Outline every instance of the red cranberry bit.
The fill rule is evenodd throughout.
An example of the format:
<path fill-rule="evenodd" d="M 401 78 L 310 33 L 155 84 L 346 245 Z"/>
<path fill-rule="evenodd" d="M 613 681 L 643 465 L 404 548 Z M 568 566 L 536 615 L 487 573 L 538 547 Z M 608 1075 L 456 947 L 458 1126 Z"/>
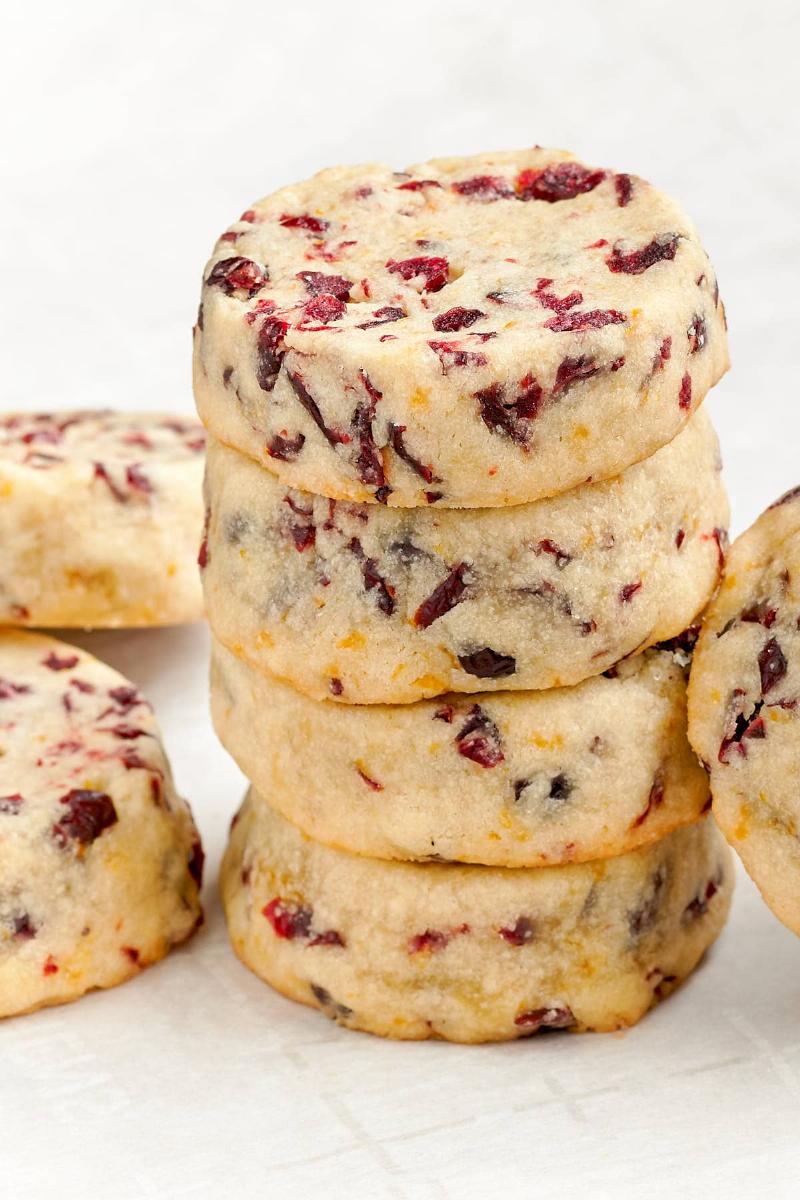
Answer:
<path fill-rule="evenodd" d="M 420 278 L 423 282 L 422 290 L 426 292 L 438 292 L 447 284 L 449 267 L 447 259 L 443 257 L 432 257 L 420 256 L 400 261 L 390 260 L 385 264 L 390 273 L 398 273 L 407 282 Z"/>
<path fill-rule="evenodd" d="M 747 757 L 747 747 L 744 740 L 754 737 L 758 739 L 767 736 L 760 714 L 764 703 L 763 699 L 757 702 L 748 716 L 744 716 L 744 701 L 746 694 L 742 688 L 735 688 L 731 694 L 728 704 L 725 724 L 718 754 L 718 762 L 729 763 L 732 746 L 741 757 Z"/>
<path fill-rule="evenodd" d="M 726 550 L 728 539 L 726 530 L 715 527 L 710 533 L 701 535 L 701 541 L 714 541 L 717 551 L 719 572 L 722 573 L 725 564 Z"/>
<path fill-rule="evenodd" d="M 554 557 L 556 566 L 559 570 L 563 570 L 572 560 L 572 556 L 558 546 L 555 542 L 550 539 L 541 539 L 534 548 L 534 553 L 538 556 L 544 553 L 548 554 Z"/>
<path fill-rule="evenodd" d="M 572 162 L 563 162 L 550 165 L 542 170 L 528 169 L 521 172 L 516 181 L 516 191 L 522 201 L 539 200 L 551 202 L 573 199 L 596 188 L 606 178 L 606 171 L 599 169 L 592 170 L 578 163 Z"/>
<path fill-rule="evenodd" d="M 375 559 L 365 557 L 360 541 L 356 538 L 352 538 L 346 547 L 362 562 L 362 573 L 365 589 L 369 592 L 375 590 L 378 606 L 385 615 L 391 616 L 395 609 L 395 601 L 396 589 L 384 579 L 377 569 L 377 563 Z"/>
<path fill-rule="evenodd" d="M 413 622 L 418 628 L 427 628 L 457 605 L 463 598 L 468 586 L 465 580 L 465 575 L 469 570 L 468 563 L 462 562 L 452 568 L 447 576 L 420 605 L 414 615 Z"/>
<path fill-rule="evenodd" d="M 309 943 L 309 947 L 324 946 L 331 946 L 344 947 L 346 943 L 338 931 L 332 929 L 312 934 Z"/>
<path fill-rule="evenodd" d="M 352 418 L 352 426 L 359 448 L 356 456 L 355 463 L 359 477 L 363 483 L 381 489 L 387 488 L 382 454 L 374 439 L 373 428 L 377 405 L 382 398 L 382 393 L 373 385 L 365 371 L 359 370 L 359 378 L 365 389 L 368 399 L 359 401 Z"/>
<path fill-rule="evenodd" d="M 126 481 L 131 491 L 135 491 L 145 495 L 153 494 L 153 487 L 151 482 L 142 469 L 140 464 L 134 463 L 126 467 Z"/>
<path fill-rule="evenodd" d="M 487 646 L 471 652 L 458 655 L 459 664 L 465 672 L 479 678 L 502 678 L 512 675 L 516 672 L 516 659 L 512 656 L 502 654 Z"/>
<path fill-rule="evenodd" d="M 306 303 L 304 310 L 304 321 L 310 320 L 317 321 L 325 325 L 340 319 L 346 313 L 346 304 L 335 296 L 323 293 L 315 296 Z"/>
<path fill-rule="evenodd" d="M 787 503 L 793 502 L 800 497 L 800 485 L 799 485 L 786 492 L 769 506 L 769 510 L 773 509 Z"/>
<path fill-rule="evenodd" d="M 298 433 L 293 439 L 282 435 L 275 435 L 265 448 L 269 457 L 283 461 L 294 461 L 304 445 L 305 437 L 302 433 Z"/>
<path fill-rule="evenodd" d="M 676 533 L 675 538 L 675 545 L 677 550 L 680 550 L 685 540 L 685 531 L 683 528 L 679 528 Z"/>
<path fill-rule="evenodd" d="M 302 282 L 311 297 L 327 294 L 333 296 L 338 300 L 346 302 L 350 300 L 350 291 L 353 285 L 351 281 L 338 275 L 312 271 L 302 271 L 295 276 Z"/>
<path fill-rule="evenodd" d="M 481 175 L 464 180 L 452 182 L 451 189 L 459 195 L 486 201 L 494 201 L 504 198 L 513 198 L 515 194 L 514 190 L 510 183 L 501 177 L 488 175 Z"/>
<path fill-rule="evenodd" d="M 7 815 L 17 815 L 19 812 L 24 801 L 21 794 L 17 793 L 4 796 L 0 796 L 0 814 Z"/>
<path fill-rule="evenodd" d="M 435 476 L 431 467 L 423 463 L 412 455 L 407 448 L 403 439 L 407 427 L 398 425 L 389 425 L 389 436 L 391 445 L 396 454 L 418 475 L 427 483 L 440 482 L 439 478 Z"/>
<path fill-rule="evenodd" d="M 612 273 L 641 274 L 659 262 L 674 259 L 679 239 L 677 235 L 667 234 L 655 238 L 645 246 L 637 250 L 625 253 L 615 246 L 610 256 L 604 261 Z"/>
<path fill-rule="evenodd" d="M 778 683 L 784 678 L 788 665 L 787 660 L 775 638 L 771 638 L 764 646 L 758 657 L 762 696 L 767 694 Z"/>
<path fill-rule="evenodd" d="M 534 294 L 542 306 L 551 310 L 557 314 L 562 314 L 583 302 L 583 296 L 581 292 L 576 290 L 563 297 L 559 297 L 549 289 L 553 282 L 552 278 L 539 278 Z"/>
<path fill-rule="evenodd" d="M 650 889 L 643 899 L 639 907 L 628 913 L 628 924 L 631 937 L 635 940 L 652 927 L 657 918 L 666 881 L 662 868 L 658 867 L 651 880 Z"/>
<path fill-rule="evenodd" d="M 777 609 L 773 607 L 766 601 L 759 601 L 741 611 L 739 620 L 746 623 L 755 623 L 763 625 L 764 628 L 770 629 L 777 617 Z"/>
<path fill-rule="evenodd" d="M 618 595 L 620 603 L 629 603 L 636 594 L 642 589 L 643 585 L 641 581 L 624 584 L 620 589 Z"/>
<path fill-rule="evenodd" d="M 631 828 L 634 829 L 640 827 L 647 819 L 654 810 L 661 805 L 664 797 L 664 782 L 662 777 L 659 772 L 654 779 L 649 794 L 647 803 L 644 809 L 635 819 L 632 823 Z"/>
<path fill-rule="evenodd" d="M 356 770 L 358 775 L 370 790 L 377 792 L 383 791 L 385 786 L 365 772 L 362 767 L 356 764 Z"/>
<path fill-rule="evenodd" d="M 696 920 L 707 914 L 709 907 L 709 903 L 717 893 L 719 889 L 719 883 L 713 879 L 708 882 L 704 891 L 694 898 L 687 906 L 683 914 L 683 920 L 686 922 Z"/>
<path fill-rule="evenodd" d="M 280 224 L 285 228 L 299 229 L 316 234 L 322 234 L 328 229 L 330 224 L 327 220 L 306 214 L 293 215 L 287 214 L 283 214 L 280 218 Z"/>
<path fill-rule="evenodd" d="M 283 340 L 289 328 L 289 322 L 269 315 L 264 321 L 258 333 L 256 375 L 260 388 L 268 392 L 273 390 L 284 358 Z"/>
<path fill-rule="evenodd" d="M 46 976 L 52 975 L 59 972 L 59 968 L 55 960 L 51 954 L 46 960 L 43 967 L 43 974 Z"/>
<path fill-rule="evenodd" d="M 206 281 L 207 287 L 218 287 L 229 296 L 240 290 L 249 298 L 255 295 L 269 280 L 268 272 L 250 259 L 242 257 L 230 257 L 217 262 L 212 269 Z"/>
<path fill-rule="evenodd" d="M 417 180 L 411 179 L 401 184 L 397 185 L 397 190 L 405 190 L 415 192 L 420 191 L 428 187 L 437 188 L 441 188 L 442 184 L 435 180 L 429 179 Z"/>
<path fill-rule="evenodd" d="M 440 720 L 448 724 L 452 724 L 455 710 L 452 705 L 444 705 L 435 711 L 432 719 Z"/>
<path fill-rule="evenodd" d="M 373 319 L 355 326 L 359 329 L 364 330 L 368 329 L 405 318 L 407 314 L 404 309 L 392 306 L 384 306 L 373 311 Z"/>
<path fill-rule="evenodd" d="M 515 1018 L 514 1025 L 534 1033 L 541 1029 L 565 1029 L 575 1024 L 575 1016 L 567 1006 L 532 1009 L 521 1013 Z"/>
<path fill-rule="evenodd" d="M 689 353 L 694 354 L 702 350 L 706 344 L 707 340 L 707 331 L 705 321 L 701 315 L 695 314 L 692 321 L 687 330 L 687 335 L 689 343 Z"/>
<path fill-rule="evenodd" d="M 413 954 L 425 951 L 438 952 L 444 949 L 453 938 L 470 932 L 470 927 L 467 923 L 446 931 L 434 929 L 427 929 L 422 933 L 414 935 L 408 940 L 408 953 Z"/>
<path fill-rule="evenodd" d="M 208 565 L 210 558 L 208 544 L 208 537 L 211 514 L 210 507 L 206 507 L 205 511 L 204 526 L 201 541 L 199 548 L 197 562 L 200 570 L 204 570 Z"/>
<path fill-rule="evenodd" d="M 662 341 L 656 356 L 654 364 L 654 370 L 663 370 L 665 363 L 670 360 L 671 354 L 672 338 L 668 335 Z"/>
<path fill-rule="evenodd" d="M 24 912 L 14 915 L 11 919 L 12 936 L 15 940 L 22 941 L 26 941 L 34 939 L 37 933 L 37 927 L 33 922 L 29 913 Z"/>
<path fill-rule="evenodd" d="M 616 310 L 593 310 L 584 312 L 573 312 L 557 315 L 545 322 L 545 327 L 554 332 L 573 332 L 588 329 L 598 329 L 610 324 L 626 323 L 627 319 L 626 315 Z"/>
<path fill-rule="evenodd" d="M 309 525 L 307 524 L 299 525 L 292 525 L 290 531 L 296 550 L 301 553 L 315 544 L 315 528 L 313 524 Z"/>
<path fill-rule="evenodd" d="M 73 789 L 60 799 L 60 803 L 66 806 L 67 810 L 54 826 L 52 831 L 55 839 L 62 847 L 71 839 L 82 845 L 92 844 L 105 830 L 116 824 L 118 819 L 114 804 L 109 794 L 83 789 Z"/>
<path fill-rule="evenodd" d="M 587 356 L 581 356 L 577 358 L 565 358 L 558 367 L 553 388 L 553 396 L 560 396 L 564 394 L 575 384 L 592 377 L 599 373 L 600 367 L 596 365 L 595 358 Z"/>
<path fill-rule="evenodd" d="M 440 360 L 445 375 L 450 367 L 476 367 L 485 366 L 487 361 L 485 355 L 479 352 L 465 350 L 454 343 L 443 341 L 429 341 L 428 344 Z"/>
<path fill-rule="evenodd" d="M 523 415 L 517 407 L 517 402 L 505 403 L 505 393 L 502 385 L 496 382 L 474 394 L 478 402 L 482 420 L 491 432 L 505 436 L 523 447 L 527 447 L 529 431 L 518 419 L 522 416 L 535 415 L 541 399 L 541 390 L 534 380 L 535 397 L 530 389 L 524 392 L 519 402 L 527 409 Z"/>
<path fill-rule="evenodd" d="M 57 652 L 51 651 L 42 661 L 42 665 L 54 671 L 60 671 L 73 668 L 79 663 L 79 656 L 75 655 L 59 656 Z"/>
<path fill-rule="evenodd" d="M 433 328 L 438 332 L 457 332 L 464 328 L 469 327 L 486 316 L 480 309 L 468 309 L 460 306 L 456 306 L 436 316 L 432 322 Z"/>
<path fill-rule="evenodd" d="M 114 499 L 121 503 L 126 503 L 129 498 L 127 494 L 117 487 L 104 464 L 95 461 L 94 466 L 94 477 L 101 480 L 105 483 Z"/>
<path fill-rule="evenodd" d="M 689 374 L 685 373 L 682 378 L 679 394 L 679 398 L 678 402 L 680 409 L 687 410 L 691 409 L 692 393 L 692 382 Z"/>
<path fill-rule="evenodd" d="M 471 708 L 465 723 L 457 734 L 455 740 L 459 754 L 485 768 L 492 768 L 504 761 L 503 744 L 498 727 L 477 703 Z"/>
<path fill-rule="evenodd" d="M 342 696 L 344 688 L 341 679 L 336 677 L 332 677 L 329 682 L 329 689 L 332 695 L 337 696 Z"/>
<path fill-rule="evenodd" d="M 330 428 L 326 425 L 316 402 L 306 388 L 301 375 L 297 372 L 288 372 L 288 379 L 298 399 L 303 407 L 323 434 L 330 445 L 345 444 L 350 442 L 350 436 Z"/>
<path fill-rule="evenodd" d="M 308 937 L 310 933 L 312 917 L 312 909 L 294 902 L 285 900 L 280 897 L 275 897 L 263 908 L 262 912 L 269 922 L 277 936 L 282 939 L 291 940 Z"/>
<path fill-rule="evenodd" d="M 626 207 L 632 198 L 633 188 L 633 182 L 630 175 L 622 173 L 614 175 L 614 184 L 617 197 L 617 203 L 619 207 Z"/>
<path fill-rule="evenodd" d="M 137 948 L 128 946 L 121 947 L 121 951 L 130 961 L 133 965 L 138 965 L 140 961 L 140 952 Z"/>
<path fill-rule="evenodd" d="M 516 921 L 513 926 L 499 928 L 498 932 L 501 937 L 512 946 L 518 947 L 525 944 L 533 939 L 535 931 L 534 923 L 528 916 L 520 916 Z"/>

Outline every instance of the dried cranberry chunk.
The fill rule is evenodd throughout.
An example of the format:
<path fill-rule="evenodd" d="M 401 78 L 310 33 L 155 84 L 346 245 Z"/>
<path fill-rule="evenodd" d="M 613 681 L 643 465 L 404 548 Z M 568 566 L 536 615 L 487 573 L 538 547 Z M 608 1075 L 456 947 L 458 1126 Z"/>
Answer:
<path fill-rule="evenodd" d="M 372 427 L 378 402 L 382 399 L 382 393 L 373 385 L 366 372 L 360 370 L 359 377 L 366 391 L 368 399 L 359 401 L 353 414 L 352 425 L 359 447 L 356 457 L 356 468 L 362 483 L 381 489 L 386 487 L 385 473 L 382 455 L 374 439 Z"/>
<path fill-rule="evenodd" d="M 465 723 L 455 737 L 458 753 L 485 768 L 492 768 L 504 761 L 503 744 L 498 727 L 477 703 L 471 708 Z"/>
<path fill-rule="evenodd" d="M 452 190 L 460 195 L 489 201 L 493 201 L 503 198 L 512 198 L 515 194 L 513 187 L 502 177 L 486 175 L 481 175 L 464 180 L 456 181 L 451 184 Z"/>
<path fill-rule="evenodd" d="M 534 936 L 535 930 L 534 922 L 528 916 L 520 916 L 516 921 L 513 926 L 499 928 L 498 932 L 501 937 L 511 945 L 517 947 L 521 946 L 532 940 Z"/>
<path fill-rule="evenodd" d="M 266 917 L 275 933 L 280 939 L 293 940 L 298 937 L 305 938 L 309 936 L 313 914 L 310 908 L 275 896 L 262 910 L 262 914 Z"/>
<path fill-rule="evenodd" d="M 592 311 L 561 313 L 556 315 L 545 323 L 546 328 L 555 332 L 573 332 L 588 329 L 598 329 L 610 324 L 626 323 L 627 319 L 625 314 L 616 310 L 590 310 Z"/>
<path fill-rule="evenodd" d="M 539 200 L 551 202 L 573 199 L 596 188 L 606 178 L 606 172 L 601 169 L 592 170 L 577 162 L 562 162 L 549 165 L 542 170 L 528 169 L 522 171 L 516 181 L 516 190 L 522 201 Z"/>
<path fill-rule="evenodd" d="M 678 404 L 681 409 L 686 410 L 691 409 L 692 393 L 692 381 L 689 374 L 685 373 L 682 378 L 680 387 Z"/>
<path fill-rule="evenodd" d="M 298 399 L 303 407 L 323 434 L 326 439 L 332 446 L 347 443 L 351 440 L 349 436 L 327 426 L 324 421 L 318 406 L 306 387 L 302 377 L 299 372 L 289 372 L 288 373 L 289 381 Z"/>
<path fill-rule="evenodd" d="M 334 295 L 322 293 L 311 298 L 304 307 L 304 320 L 312 320 L 327 324 L 339 320 L 346 313 L 346 304 Z"/>
<path fill-rule="evenodd" d="M 437 188 L 441 188 L 442 184 L 438 181 L 429 179 L 416 180 L 412 179 L 398 185 L 396 190 L 405 190 L 415 192 L 420 191 L 427 187 Z"/>
<path fill-rule="evenodd" d="M 687 334 L 689 345 L 689 354 L 695 354 L 702 350 L 706 344 L 707 340 L 707 332 L 705 320 L 701 315 L 695 314 L 687 330 Z"/>
<path fill-rule="evenodd" d="M 79 655 L 68 655 L 61 657 L 55 651 L 51 651 L 42 661 L 43 665 L 54 671 L 60 671 L 74 668 L 78 663 L 79 659 Z"/>
<path fill-rule="evenodd" d="M 295 277 L 302 282 L 311 298 L 324 294 L 332 295 L 341 301 L 349 301 L 352 282 L 338 275 L 331 275 L 315 271 L 301 271 Z"/>
<path fill-rule="evenodd" d="M 434 475 L 432 468 L 414 457 L 408 450 L 403 439 L 407 427 L 399 425 L 389 425 L 389 434 L 392 447 L 397 455 L 417 474 L 427 483 L 440 482 L 439 478 Z"/>
<path fill-rule="evenodd" d="M 398 273 L 407 282 L 419 277 L 424 281 L 422 290 L 428 292 L 436 292 L 442 289 L 448 282 L 449 265 L 446 258 L 439 256 L 419 256 L 400 261 L 388 260 L 385 265 L 390 273 Z"/>
<path fill-rule="evenodd" d="M 357 325 L 358 329 L 365 330 L 388 323 L 392 323 L 398 320 L 405 318 L 407 314 L 403 308 L 391 306 L 385 306 L 377 309 L 373 313 L 373 319 Z"/>
<path fill-rule="evenodd" d="M 71 839 L 82 845 L 89 845 L 106 830 L 118 822 L 118 817 L 113 801 L 108 794 L 96 791 L 81 789 L 73 789 L 60 799 L 60 803 L 68 808 L 53 827 L 53 836 L 58 843 L 63 846 Z"/>
<path fill-rule="evenodd" d="M 257 342 L 256 378 L 261 389 L 268 392 L 273 390 L 285 355 L 283 340 L 289 328 L 289 322 L 277 317 L 267 316 L 259 331 Z"/>
<path fill-rule="evenodd" d="M 479 678 L 502 678 L 512 675 L 516 672 L 516 661 L 513 656 L 502 654 L 486 646 L 468 653 L 460 654 L 458 660 L 463 670 L 472 675 Z"/>
<path fill-rule="evenodd" d="M 614 182 L 617 199 L 618 207 L 626 207 L 632 198 L 633 186 L 631 176 L 627 174 L 622 173 L 614 175 Z"/>
<path fill-rule="evenodd" d="M 293 215 L 289 214 L 283 214 L 280 218 L 280 225 L 286 228 L 295 228 L 318 234 L 324 233 L 329 227 L 329 222 L 323 218 L 319 218 L 306 214 Z"/>
<path fill-rule="evenodd" d="M 187 867 L 190 876 L 196 884 L 199 889 L 202 885 L 203 871 L 205 859 L 205 854 L 200 841 L 197 837 L 193 842 L 190 852 Z"/>
<path fill-rule="evenodd" d="M 2 796 L 0 796 L 0 814 L 9 815 L 17 815 L 19 812 L 24 801 L 23 796 L 18 793 Z"/>
<path fill-rule="evenodd" d="M 477 309 L 468 309 L 461 306 L 456 306 L 435 317 L 432 322 L 433 328 L 438 332 L 456 332 L 471 325 L 484 318 L 486 314 Z"/>
<path fill-rule="evenodd" d="M 570 357 L 563 360 L 559 365 L 553 387 L 553 396 L 560 396 L 567 392 L 574 384 L 595 376 L 601 370 L 593 357 L 581 356 L 576 358 Z"/>
<path fill-rule="evenodd" d="M 541 1029 L 565 1029 L 575 1024 L 575 1017 L 571 1010 L 565 1006 L 558 1007 L 540 1008 L 523 1012 L 516 1017 L 514 1023 L 518 1027 L 527 1029 L 531 1034 Z"/>
<path fill-rule="evenodd" d="M 266 447 L 267 453 L 271 458 L 283 461 L 294 461 L 305 443 L 305 436 L 299 432 L 293 439 L 279 435 L 275 435 Z"/>
<path fill-rule="evenodd" d="M 245 292 L 248 298 L 254 296 L 269 280 L 269 273 L 249 258 L 241 257 L 230 257 L 217 262 L 212 269 L 206 281 L 207 287 L 218 287 L 229 296 L 240 290 Z"/>
<path fill-rule="evenodd" d="M 419 628 L 427 628 L 461 601 L 468 586 L 464 578 L 469 569 L 468 563 L 462 562 L 452 568 L 447 576 L 419 606 L 413 617 L 413 623 Z"/>
<path fill-rule="evenodd" d="M 654 238 L 651 242 L 637 250 L 625 253 L 615 246 L 610 256 L 604 261 L 612 273 L 641 274 L 659 262 L 674 259 L 679 239 L 677 235 L 667 234 Z"/>
<path fill-rule="evenodd" d="M 786 673 L 788 664 L 785 656 L 775 638 L 771 638 L 765 645 L 758 656 L 758 661 L 762 695 L 766 695 L 774 686 L 782 680 Z"/>

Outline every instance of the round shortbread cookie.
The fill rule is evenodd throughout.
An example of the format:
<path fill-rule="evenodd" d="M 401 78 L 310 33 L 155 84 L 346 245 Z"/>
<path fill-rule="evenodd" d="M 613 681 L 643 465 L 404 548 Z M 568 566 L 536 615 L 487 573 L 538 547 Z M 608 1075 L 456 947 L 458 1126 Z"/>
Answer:
<path fill-rule="evenodd" d="M 384 862 L 351 855 L 311 841 L 252 792 L 236 819 L 222 869 L 222 894 L 232 945 L 243 962 L 285 995 L 318 1008 L 344 1025 L 395 1038 L 438 1038 L 467 1042 L 513 1039 L 547 1028 L 611 1030 L 630 1025 L 689 974 L 720 931 L 728 911 L 733 875 L 730 853 L 712 821 L 705 819 L 625 856 L 578 865 L 514 870 L 487 867 Z"/>
<path fill-rule="evenodd" d="M 212 712 L 217 734 L 255 788 L 280 812 L 316 840 L 369 857 L 472 862 L 512 868 L 584 861 L 624 853 L 697 819 L 709 802 L 708 782 L 686 739 L 686 654 L 680 649 L 655 649 L 621 663 L 608 677 L 600 676 L 570 688 L 537 693 L 498 693 L 470 698 L 454 696 L 402 706 L 347 706 L 312 700 L 247 665 L 215 641 L 212 654 Z"/>
<path fill-rule="evenodd" d="M 537 149 L 434 160 L 399 174 L 382 165 L 331 168 L 254 204 L 218 242 L 205 275 L 195 339 L 194 384 L 199 413 L 214 436 L 259 460 L 290 485 L 335 498 L 410 506 L 484 507 L 527 502 L 618 473 L 670 441 L 728 366 L 724 315 L 714 275 L 693 225 L 676 203 L 640 178 L 582 166 L 564 151 Z"/>
<path fill-rule="evenodd" d="M 800 487 L 773 504 L 731 547 L 721 590 L 705 616 L 692 670 L 689 691 L 689 737 L 710 772 L 714 816 L 773 911 L 793 932 L 800 934 L 800 613 Z"/>
<path fill-rule="evenodd" d="M 89 990 L 119 984 L 166 955 L 170 948 L 188 938 L 202 918 L 199 897 L 203 852 L 187 805 L 177 796 L 151 707 L 129 681 L 79 648 L 34 633 L 0 632 L 0 1017 L 76 999 Z"/>
<path fill-rule="evenodd" d="M 444 693 L 551 688 L 569 685 L 602 671 L 625 656 L 678 634 L 694 620 L 717 584 L 729 508 L 719 473 L 718 442 L 706 414 L 701 411 L 671 444 L 616 479 L 584 487 L 558 497 L 501 510 L 403 510 L 327 500 L 290 489 L 248 459 L 211 440 L 206 477 L 208 528 L 201 555 L 207 610 L 214 632 L 231 650 L 310 695 L 353 703 L 405 703 Z"/>
<path fill-rule="evenodd" d="M 114 627 L 164 625 L 201 619 L 203 612 L 196 561 L 202 526 L 203 429 L 195 419 L 152 413 L 88 411 L 0 414 L 0 539 L 4 554 L 0 571 L 0 623 L 60 627 Z"/>

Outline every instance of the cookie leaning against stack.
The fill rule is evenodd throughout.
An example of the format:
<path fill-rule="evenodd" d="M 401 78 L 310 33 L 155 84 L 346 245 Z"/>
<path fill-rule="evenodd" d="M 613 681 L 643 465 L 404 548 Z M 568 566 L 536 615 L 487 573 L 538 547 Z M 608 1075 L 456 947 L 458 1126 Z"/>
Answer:
<path fill-rule="evenodd" d="M 690 222 L 674 203 L 639 178 L 584 166 L 561 151 L 536 150 L 433 161 L 399 174 L 380 166 L 332 169 L 257 203 L 222 237 L 207 269 L 195 338 L 194 375 L 198 410 L 212 437 L 206 477 L 206 533 L 199 556 L 215 642 L 212 699 L 216 729 L 254 785 L 234 828 L 223 871 L 223 893 L 232 941 L 242 959 L 276 987 L 351 1026 L 391 1036 L 503 1041 L 545 1028 L 608 1029 L 632 1023 L 690 972 L 724 923 L 733 879 L 726 848 L 705 817 L 708 789 L 685 741 L 685 630 L 718 585 L 728 516 L 714 432 L 697 406 L 728 365 L 724 317 L 711 267 Z"/>

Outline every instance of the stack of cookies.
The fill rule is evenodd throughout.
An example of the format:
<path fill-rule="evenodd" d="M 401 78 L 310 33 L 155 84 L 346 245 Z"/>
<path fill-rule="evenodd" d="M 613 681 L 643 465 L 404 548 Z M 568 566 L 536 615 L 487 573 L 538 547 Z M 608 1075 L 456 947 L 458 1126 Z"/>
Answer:
<path fill-rule="evenodd" d="M 728 366 L 724 317 L 711 267 L 691 223 L 676 204 L 637 177 L 585 166 L 564 152 L 539 149 L 429 162 L 399 174 L 381 166 L 331 169 L 258 202 L 222 237 L 208 268 L 195 338 L 195 395 L 211 439 L 206 472 L 206 533 L 199 555 L 213 636 L 212 705 L 218 734 L 253 784 L 233 828 L 221 882 L 231 937 L 241 959 L 278 989 L 349 1026 L 395 1037 L 501 1041 L 547 1028 L 611 1029 L 632 1023 L 691 972 L 724 923 L 733 881 L 727 850 L 705 815 L 709 788 L 686 740 L 686 674 L 692 625 L 718 584 L 728 513 L 715 434 L 699 403 Z"/>

